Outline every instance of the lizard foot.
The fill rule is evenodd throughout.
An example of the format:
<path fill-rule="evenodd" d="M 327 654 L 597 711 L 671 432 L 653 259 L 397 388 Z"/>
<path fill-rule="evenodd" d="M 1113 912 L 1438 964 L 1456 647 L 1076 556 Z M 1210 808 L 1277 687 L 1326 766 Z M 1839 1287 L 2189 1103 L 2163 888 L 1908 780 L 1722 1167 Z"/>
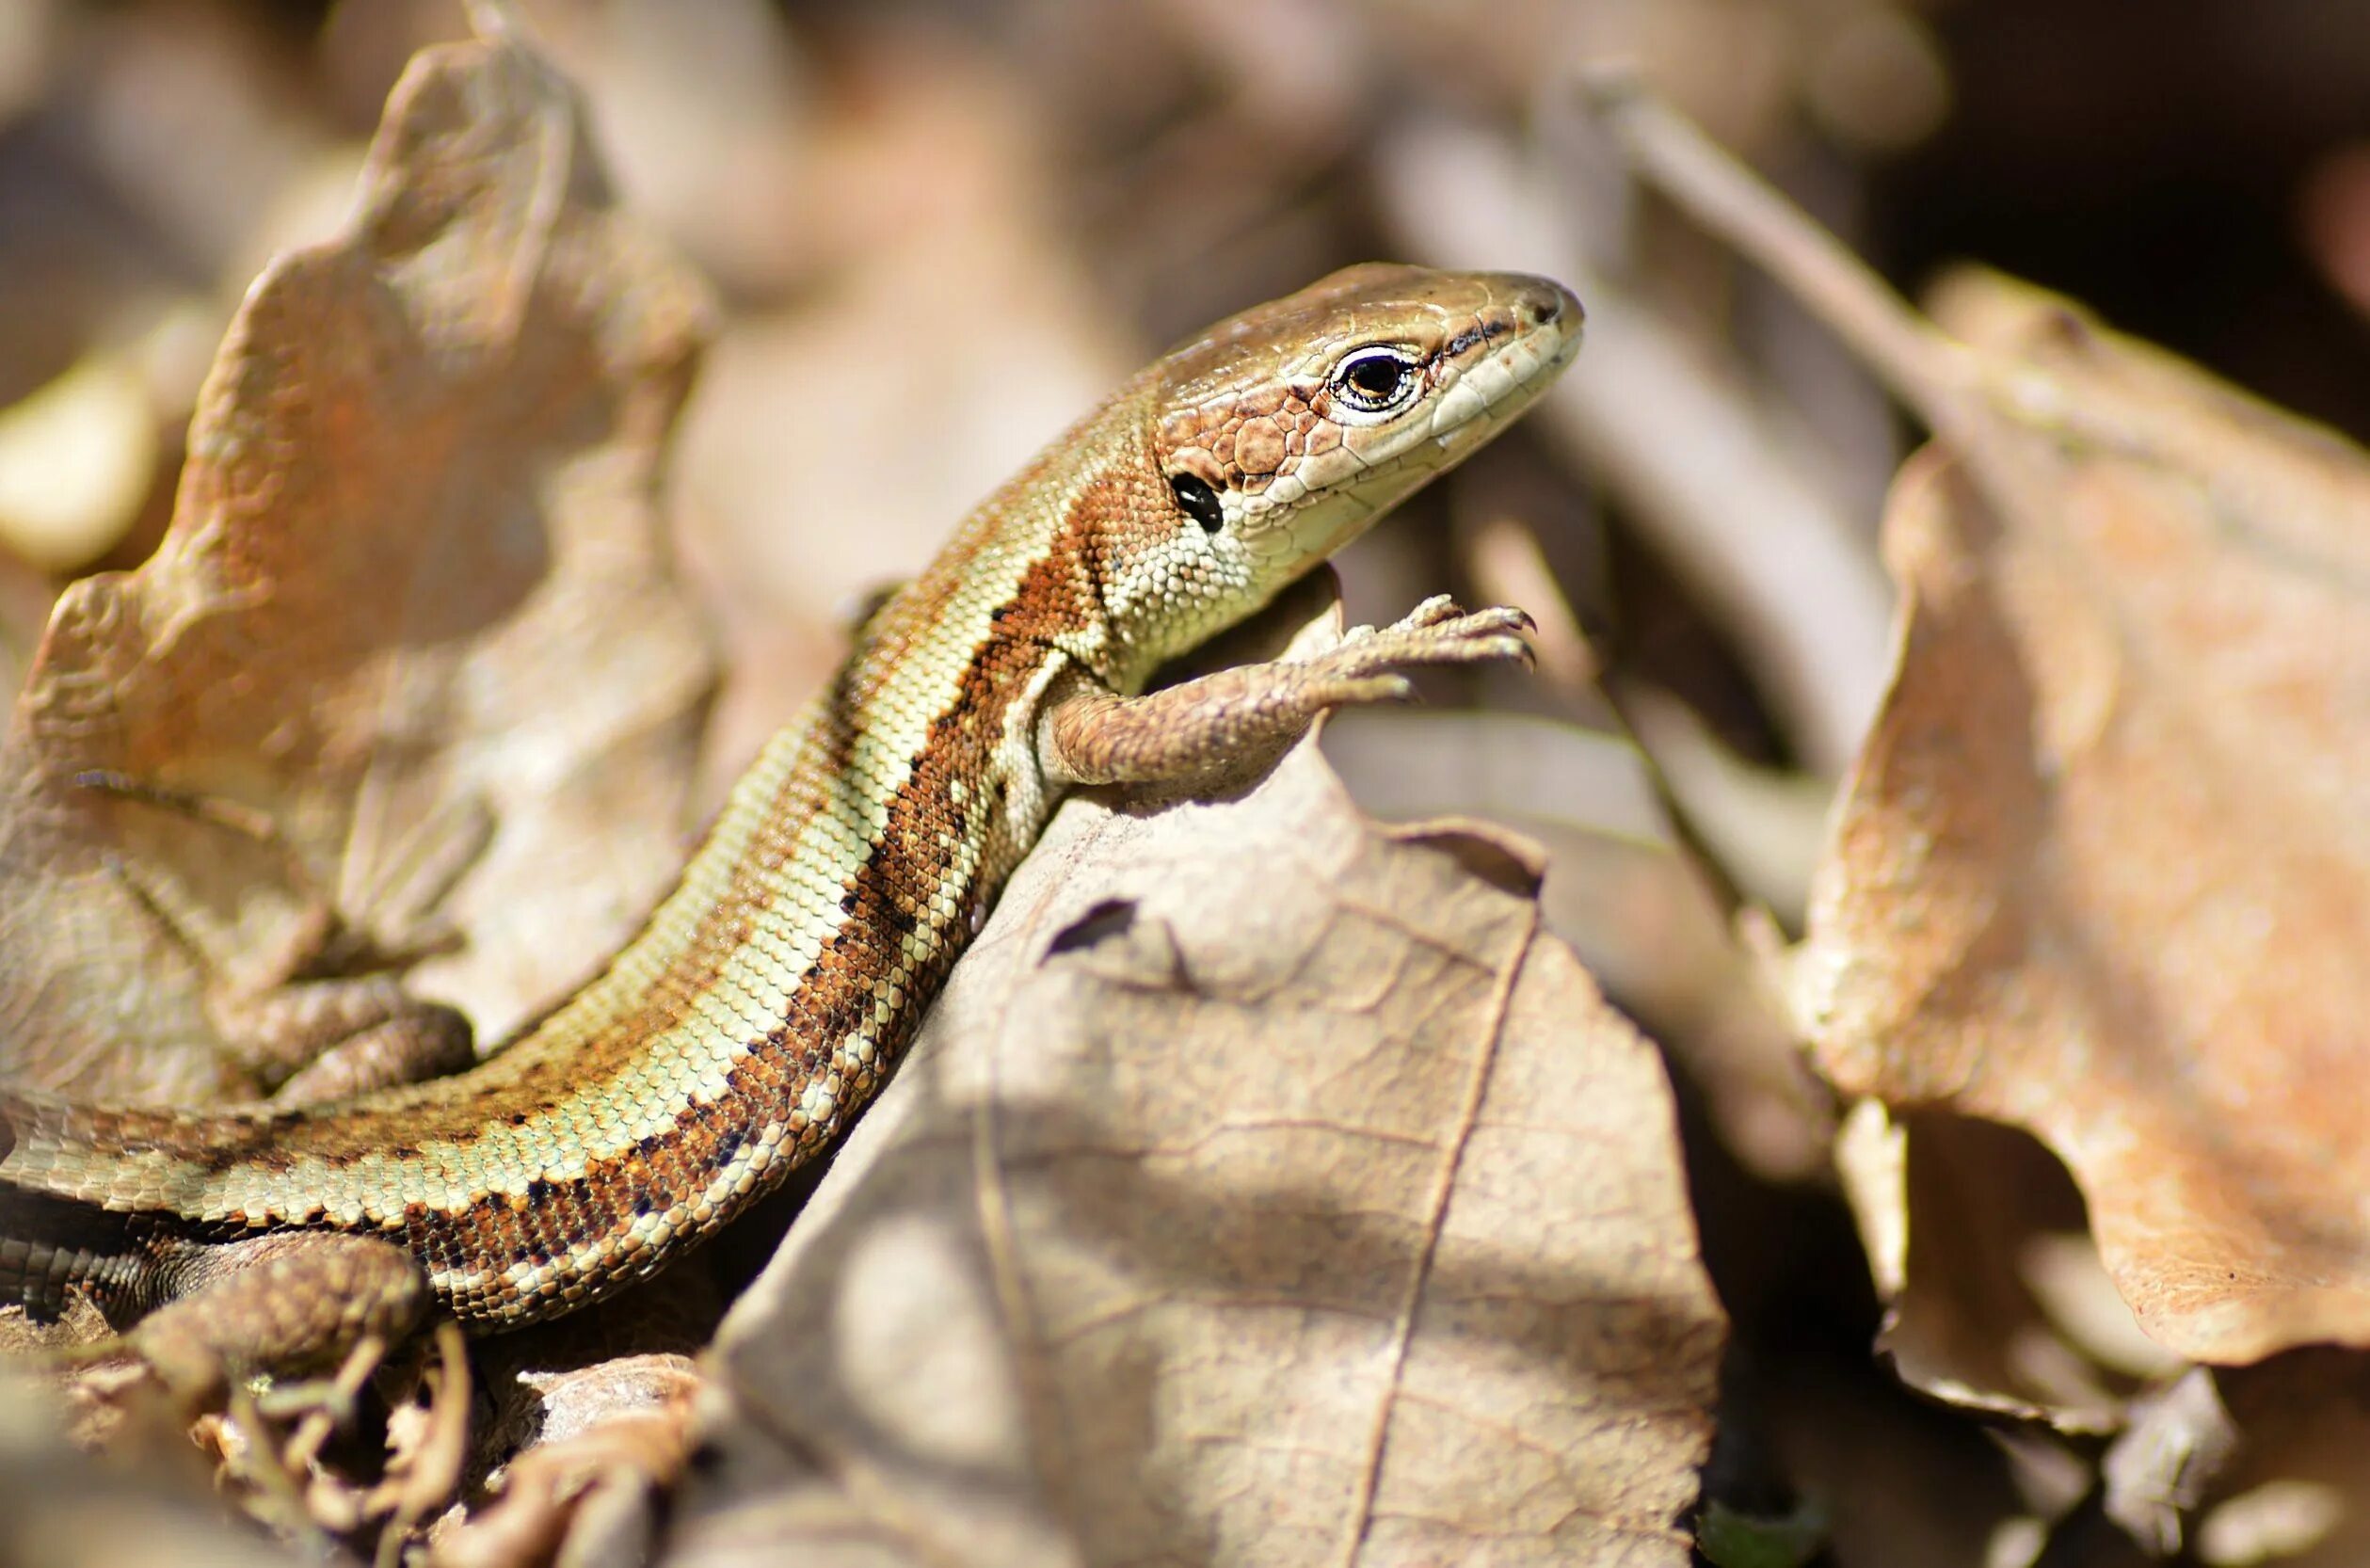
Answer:
<path fill-rule="evenodd" d="M 1466 613 L 1446 596 L 1434 596 L 1388 627 L 1353 626 L 1339 644 L 1305 661 L 1316 695 L 1325 706 L 1413 700 L 1415 686 L 1399 669 L 1405 666 L 1444 666 L 1532 660 L 1527 634 L 1535 628 L 1529 616 L 1518 608 L 1499 607 Z"/>

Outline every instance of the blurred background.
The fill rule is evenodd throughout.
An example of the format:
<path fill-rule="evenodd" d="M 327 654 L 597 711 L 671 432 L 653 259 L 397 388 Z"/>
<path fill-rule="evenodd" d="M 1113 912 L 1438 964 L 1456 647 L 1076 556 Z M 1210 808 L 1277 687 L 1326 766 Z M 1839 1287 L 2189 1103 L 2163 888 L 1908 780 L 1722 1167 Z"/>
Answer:
<path fill-rule="evenodd" d="M 1385 619 L 1433 589 L 1523 603 L 1543 620 L 1543 674 L 1442 687 L 1431 710 L 1338 724 L 1327 749 L 1378 814 L 1478 810 L 1527 827 L 1555 851 L 1550 913 L 1674 1062 L 1706 1247 L 1738 1334 L 1716 1493 L 1769 1511 L 1827 1498 L 1842 1561 L 1979 1562 L 2050 1481 L 2048 1462 L 1899 1393 L 1866 1356 L 1878 1309 L 1825 1164 L 1832 1115 L 1762 1004 L 1725 923 L 1737 892 L 1795 922 L 1825 805 L 1883 685 L 1891 597 L 1875 548 L 1884 488 L 1916 436 L 1863 370 L 1778 291 L 1632 184 L 1573 87 L 1609 62 L 1633 69 L 1912 295 L 1951 263 L 1977 259 L 2072 295 L 2127 328 L 2358 439 L 2370 427 L 2370 0 L 521 0 L 524 23 L 584 89 L 620 194 L 706 273 L 720 304 L 718 335 L 674 450 L 670 502 L 684 566 L 714 611 L 729 677 L 710 741 L 708 798 L 832 665 L 852 606 L 923 561 L 968 505 L 1153 351 L 1216 317 L 1370 257 L 1538 270 L 1569 281 L 1589 307 L 1591 344 L 1553 403 L 1342 563 L 1352 615 Z M 324 236 L 340 221 L 377 109 L 413 49 L 467 32 L 459 0 L 0 0 L 0 678 L 13 690 L 61 582 L 142 560 L 166 526 L 191 401 L 240 293 L 271 251 Z M 1679 854 L 1651 792 L 1657 778 L 1683 801 L 1710 863 Z"/>

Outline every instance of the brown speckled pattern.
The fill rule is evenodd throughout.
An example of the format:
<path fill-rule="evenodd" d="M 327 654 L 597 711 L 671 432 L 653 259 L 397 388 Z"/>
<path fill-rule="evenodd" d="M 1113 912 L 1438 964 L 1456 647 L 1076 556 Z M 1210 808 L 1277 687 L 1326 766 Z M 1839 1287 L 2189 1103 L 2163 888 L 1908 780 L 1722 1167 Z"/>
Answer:
<path fill-rule="evenodd" d="M 188 1245 L 309 1229 L 382 1237 L 415 1257 L 442 1309 L 479 1327 L 520 1323 L 566 1311 L 651 1272 L 717 1228 L 828 1142 L 866 1102 L 1050 810 L 1058 792 L 1038 766 L 1038 718 L 1051 693 L 1136 694 L 1158 663 L 1245 616 L 1408 491 L 1487 438 L 1550 379 L 1577 348 L 1579 308 L 1556 285 L 1514 277 L 1365 266 L 1236 318 L 1151 366 L 974 513 L 929 569 L 871 619 L 833 686 L 743 776 L 675 891 L 606 972 L 505 1048 L 461 1075 L 309 1109 L 211 1115 L 78 1107 L 48 1096 L 0 1092 L 0 1298 L 54 1309 L 71 1284 L 135 1312 L 176 1295 Z M 1343 421 L 1326 381 L 1345 350 L 1377 341 L 1421 357 L 1422 379 L 1396 418 Z M 1169 485 L 1186 471 L 1225 494 L 1226 527 L 1213 536 L 1180 510 Z"/>

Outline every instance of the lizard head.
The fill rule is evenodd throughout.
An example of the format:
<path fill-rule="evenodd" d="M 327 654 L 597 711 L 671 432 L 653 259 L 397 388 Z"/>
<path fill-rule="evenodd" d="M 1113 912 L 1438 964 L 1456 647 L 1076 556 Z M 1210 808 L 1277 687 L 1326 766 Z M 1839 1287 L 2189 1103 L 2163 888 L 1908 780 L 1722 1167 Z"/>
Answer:
<path fill-rule="evenodd" d="M 1542 278 L 1371 264 L 1347 269 L 1220 324 L 1155 362 L 1136 390 L 1149 392 L 1149 456 L 1165 494 L 1161 516 L 1109 545 L 1118 571 L 1106 575 L 1103 599 L 1119 641 L 1140 658 L 1167 658 L 1253 613 L 1427 481 L 1460 461 L 1519 415 L 1571 360 L 1581 341 L 1582 307 L 1567 289 Z"/>

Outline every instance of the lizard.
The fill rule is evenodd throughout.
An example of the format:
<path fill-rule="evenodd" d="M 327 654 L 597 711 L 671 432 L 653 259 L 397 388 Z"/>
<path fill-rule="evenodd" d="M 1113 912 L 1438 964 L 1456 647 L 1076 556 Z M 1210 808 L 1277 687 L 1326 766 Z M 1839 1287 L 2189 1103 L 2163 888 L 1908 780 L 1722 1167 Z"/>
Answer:
<path fill-rule="evenodd" d="M 188 1388 L 219 1388 L 227 1377 L 325 1365 L 364 1341 L 391 1342 L 438 1313 L 478 1334 L 570 1312 L 671 1264 L 826 1147 L 865 1105 L 1064 792 L 1078 786 L 1184 783 L 1299 734 L 1330 709 L 1408 697 L 1406 668 L 1527 658 L 1527 616 L 1504 607 L 1469 614 L 1436 597 L 1390 627 L 1354 629 L 1332 648 L 1150 689 L 1157 669 L 1257 610 L 1522 413 L 1571 361 L 1581 341 L 1582 307 L 1561 285 L 1535 277 L 1367 263 L 1228 319 L 1169 352 L 1125 384 L 971 513 L 927 568 L 864 619 L 836 677 L 735 783 L 673 890 L 596 978 L 465 1071 L 312 1104 L 191 1111 L 88 1105 L 28 1088 L 0 1088 L 0 1300 L 45 1318 L 88 1296 L 131 1353 Z"/>

